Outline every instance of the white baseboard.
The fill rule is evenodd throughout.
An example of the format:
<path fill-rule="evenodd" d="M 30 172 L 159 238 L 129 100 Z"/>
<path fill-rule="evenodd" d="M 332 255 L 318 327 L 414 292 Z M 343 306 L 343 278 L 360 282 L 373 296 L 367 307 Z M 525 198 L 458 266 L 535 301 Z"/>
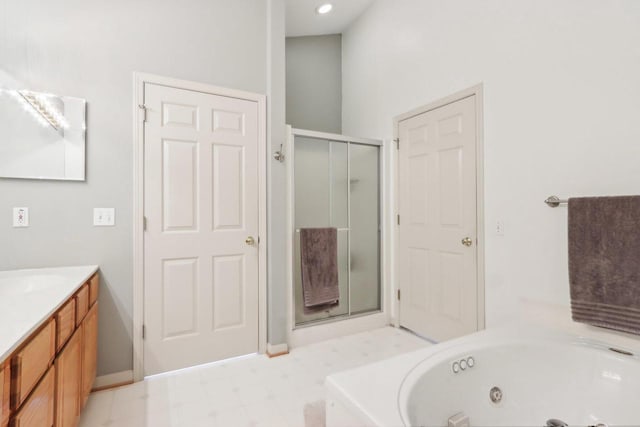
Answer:
<path fill-rule="evenodd" d="M 120 385 L 124 383 L 133 382 L 133 372 L 134 371 L 130 370 L 122 371 L 97 377 L 94 383 L 93 389 L 105 388 L 112 386 Z"/>
<path fill-rule="evenodd" d="M 331 339 L 368 331 L 374 329 L 381 328 L 389 325 L 389 318 L 385 313 L 380 312 L 373 314 L 365 315 L 358 317 L 318 325 L 303 327 L 290 331 L 289 340 L 289 344 L 291 348 L 307 345 Z"/>
<path fill-rule="evenodd" d="M 288 353 L 289 349 L 289 348 L 287 343 L 275 344 L 268 343 L 267 346 L 267 354 L 270 355 L 277 355 L 284 354 Z"/>

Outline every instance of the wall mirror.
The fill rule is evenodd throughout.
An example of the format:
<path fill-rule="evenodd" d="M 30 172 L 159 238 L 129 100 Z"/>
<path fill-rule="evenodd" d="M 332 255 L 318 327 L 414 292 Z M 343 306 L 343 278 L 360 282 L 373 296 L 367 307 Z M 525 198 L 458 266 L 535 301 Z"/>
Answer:
<path fill-rule="evenodd" d="M 0 178 L 16 178 L 84 181 L 85 177 L 85 167 L 86 101 L 82 99 L 25 90 L 0 89 Z"/>

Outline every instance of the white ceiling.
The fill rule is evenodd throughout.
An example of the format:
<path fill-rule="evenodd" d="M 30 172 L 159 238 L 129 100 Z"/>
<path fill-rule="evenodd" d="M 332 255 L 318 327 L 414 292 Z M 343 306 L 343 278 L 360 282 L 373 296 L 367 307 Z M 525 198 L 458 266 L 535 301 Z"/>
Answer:
<path fill-rule="evenodd" d="M 285 0 L 286 4 L 286 36 L 290 37 L 312 35 L 335 34 L 341 33 L 372 4 L 374 0 Z M 334 6 L 331 12 L 324 15 L 320 15 L 316 13 L 316 8 L 325 3 L 330 3 Z"/>

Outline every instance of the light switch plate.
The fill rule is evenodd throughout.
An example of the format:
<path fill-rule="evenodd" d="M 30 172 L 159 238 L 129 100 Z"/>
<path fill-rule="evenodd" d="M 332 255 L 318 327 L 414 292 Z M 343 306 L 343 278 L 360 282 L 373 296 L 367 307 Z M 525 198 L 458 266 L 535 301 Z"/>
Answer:
<path fill-rule="evenodd" d="M 115 208 L 94 208 L 93 215 L 93 226 L 115 226 Z"/>
<path fill-rule="evenodd" d="M 497 220 L 495 226 L 495 234 L 498 236 L 504 236 L 504 222 L 501 220 Z"/>
<path fill-rule="evenodd" d="M 29 227 L 29 211 L 27 207 L 13 207 L 13 227 Z"/>

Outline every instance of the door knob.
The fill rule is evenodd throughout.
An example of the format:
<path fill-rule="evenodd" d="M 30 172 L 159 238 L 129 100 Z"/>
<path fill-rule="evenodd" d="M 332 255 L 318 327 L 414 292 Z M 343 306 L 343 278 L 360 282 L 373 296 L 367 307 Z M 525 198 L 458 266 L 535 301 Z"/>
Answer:
<path fill-rule="evenodd" d="M 473 244 L 473 240 L 469 237 L 466 237 L 462 239 L 461 243 L 465 246 L 471 246 Z"/>
<path fill-rule="evenodd" d="M 255 239 L 251 236 L 250 236 L 246 238 L 245 243 L 250 246 L 253 246 L 255 243 Z"/>

